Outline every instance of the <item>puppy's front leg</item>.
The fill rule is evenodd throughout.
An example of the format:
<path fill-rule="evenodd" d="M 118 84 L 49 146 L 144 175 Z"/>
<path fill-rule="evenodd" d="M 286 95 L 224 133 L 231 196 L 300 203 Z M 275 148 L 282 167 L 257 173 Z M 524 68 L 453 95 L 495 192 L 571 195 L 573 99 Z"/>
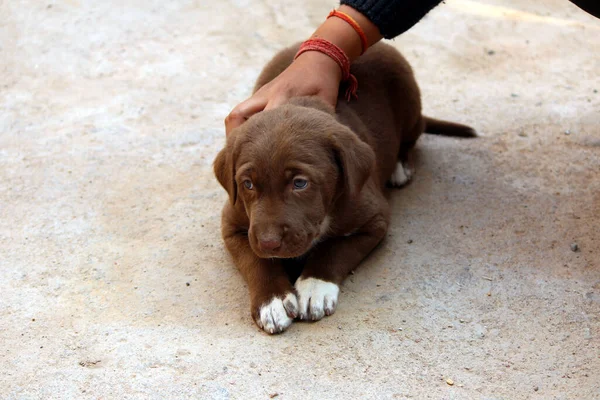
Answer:
<path fill-rule="evenodd" d="M 296 291 L 298 295 L 299 313 L 300 319 L 316 321 L 334 313 L 338 302 L 339 286 L 345 278 L 377 245 L 384 238 L 388 225 L 388 219 L 381 214 L 372 219 L 358 231 L 349 236 L 336 237 L 323 242 L 313 250 L 300 277 L 295 284 Z"/>
<path fill-rule="evenodd" d="M 225 244 L 232 256 L 236 265 L 244 277 L 248 285 L 251 299 L 251 316 L 260 328 L 271 334 L 282 332 L 290 326 L 293 319 L 297 317 L 298 309 L 297 300 L 290 282 L 280 260 L 274 259 L 262 259 L 256 256 L 249 244 L 247 234 L 236 232 L 224 237 Z"/>

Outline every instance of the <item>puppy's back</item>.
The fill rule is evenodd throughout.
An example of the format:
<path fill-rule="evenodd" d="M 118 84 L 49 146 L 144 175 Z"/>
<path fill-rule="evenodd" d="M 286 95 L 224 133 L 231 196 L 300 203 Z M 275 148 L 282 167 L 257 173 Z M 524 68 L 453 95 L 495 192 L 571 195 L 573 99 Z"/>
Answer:
<path fill-rule="evenodd" d="M 263 86 L 271 81 L 285 70 L 293 62 L 295 54 L 296 54 L 299 48 L 300 44 L 298 43 L 280 51 L 266 64 L 258 78 L 254 87 L 253 94 Z"/>
<path fill-rule="evenodd" d="M 356 115 L 367 128 L 366 139 L 374 149 L 377 156 L 379 183 L 384 184 L 395 170 L 401 150 L 412 148 L 414 144 L 423 131 L 420 92 L 410 65 L 396 49 L 389 45 L 382 43 L 378 43 L 372 47 L 362 56 L 351 65 L 351 72 L 356 76 L 358 83 L 358 98 L 347 102 L 341 95 L 338 99 L 337 112 L 341 119 L 348 119 L 347 114 Z M 363 136 L 358 127 L 352 127 L 358 134 Z"/>
<path fill-rule="evenodd" d="M 369 99 L 383 91 L 400 101 L 399 96 L 417 97 L 418 103 L 418 109 L 420 113 L 420 96 L 411 67 L 401 54 L 392 46 L 382 43 L 378 43 L 371 47 L 368 51 L 352 64 L 351 71 L 357 78 L 359 82 L 359 93 L 363 93 Z M 282 73 L 294 60 L 295 55 L 301 43 L 297 43 L 277 53 L 266 65 L 257 79 L 253 93 Z M 340 90 L 339 99 L 341 103 L 345 103 L 345 92 Z M 405 89 L 399 94 L 397 89 Z M 351 101 L 355 103 L 355 98 Z"/>

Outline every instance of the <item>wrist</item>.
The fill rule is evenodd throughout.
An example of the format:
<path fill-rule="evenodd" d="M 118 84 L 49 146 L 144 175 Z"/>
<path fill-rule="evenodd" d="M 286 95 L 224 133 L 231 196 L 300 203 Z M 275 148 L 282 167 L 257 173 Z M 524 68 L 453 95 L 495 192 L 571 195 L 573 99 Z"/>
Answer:
<path fill-rule="evenodd" d="M 347 82 L 348 84 L 346 88 L 346 97 L 349 102 L 352 97 L 358 98 L 356 93 L 358 84 L 356 77 L 351 73 L 350 69 L 351 61 L 344 51 L 340 47 L 325 39 L 314 37 L 302 43 L 294 59 L 307 52 L 315 52 L 322 53 L 332 59 L 338 66 L 341 73 L 341 81 Z"/>
<path fill-rule="evenodd" d="M 338 82 L 342 81 L 342 71 L 338 63 L 329 56 L 323 53 L 316 51 L 306 51 L 298 56 L 295 61 L 295 63 L 300 63 L 302 67 L 306 66 L 307 69 L 310 69 L 310 73 L 316 73 L 330 77 Z"/>

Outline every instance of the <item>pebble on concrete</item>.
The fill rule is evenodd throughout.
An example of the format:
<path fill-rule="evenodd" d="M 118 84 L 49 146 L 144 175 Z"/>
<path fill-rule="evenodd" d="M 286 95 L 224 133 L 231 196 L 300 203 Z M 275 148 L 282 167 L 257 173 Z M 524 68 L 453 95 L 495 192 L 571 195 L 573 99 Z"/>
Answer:
<path fill-rule="evenodd" d="M 571 243 L 570 247 L 571 251 L 576 252 L 580 249 L 579 248 L 578 244 L 574 242 L 575 243 Z"/>

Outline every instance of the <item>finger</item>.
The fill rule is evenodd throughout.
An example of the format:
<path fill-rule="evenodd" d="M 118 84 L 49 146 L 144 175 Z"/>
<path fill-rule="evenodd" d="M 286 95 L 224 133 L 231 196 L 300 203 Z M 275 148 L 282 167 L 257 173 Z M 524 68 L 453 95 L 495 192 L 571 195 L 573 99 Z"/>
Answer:
<path fill-rule="evenodd" d="M 225 119 L 226 134 L 228 134 L 234 129 L 242 124 L 254 114 L 263 110 L 267 104 L 268 100 L 265 98 L 253 96 L 235 107 Z"/>

